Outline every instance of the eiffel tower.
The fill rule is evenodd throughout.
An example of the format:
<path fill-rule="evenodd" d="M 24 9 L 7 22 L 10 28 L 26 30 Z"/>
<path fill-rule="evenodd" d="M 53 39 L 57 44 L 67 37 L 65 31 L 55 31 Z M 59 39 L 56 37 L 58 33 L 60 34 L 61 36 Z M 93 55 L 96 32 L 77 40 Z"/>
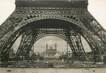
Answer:
<path fill-rule="evenodd" d="M 81 37 L 82 37 L 86 40 L 90 47 L 94 55 L 93 54 L 94 58 L 93 61 L 95 62 L 99 62 L 103 61 L 105 65 L 106 63 L 106 32 L 96 20 L 89 12 L 87 9 L 88 4 L 88 0 L 16 0 L 16 8 L 15 10 L 10 16 L 0 27 L 0 59 L 1 63 L 7 63 L 9 60 L 9 52 L 12 46 L 19 36 L 22 35 L 22 38 L 16 54 L 18 58 L 18 56 L 22 56 L 26 59 L 28 60 L 29 58 L 29 54 L 31 50 L 32 47 L 37 40 L 45 36 L 46 35 L 50 35 L 57 36 L 65 40 L 66 40 L 69 45 L 71 50 L 72 50 L 73 59 L 76 58 L 78 58 L 83 55 L 86 60 L 90 60 L 89 59 L 84 49 L 85 49 L 82 43 Z"/>

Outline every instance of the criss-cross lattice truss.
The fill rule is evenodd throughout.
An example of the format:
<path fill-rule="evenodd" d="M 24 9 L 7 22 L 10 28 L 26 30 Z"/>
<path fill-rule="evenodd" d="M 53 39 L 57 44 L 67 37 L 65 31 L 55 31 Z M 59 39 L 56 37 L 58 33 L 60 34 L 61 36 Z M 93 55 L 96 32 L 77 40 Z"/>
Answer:
<path fill-rule="evenodd" d="M 91 60 L 88 56 L 84 49 L 85 49 L 82 43 L 81 37 L 82 37 L 86 40 L 90 47 L 92 51 L 93 61 L 96 62 L 104 62 L 105 64 L 106 56 L 106 32 L 101 26 L 93 17 L 88 11 L 87 9 L 88 1 L 86 0 L 65 0 L 67 1 L 60 0 L 56 1 L 52 0 L 44 0 L 46 1 L 40 0 L 16 0 L 16 9 L 13 13 L 0 27 L 0 60 L 2 64 L 7 64 L 9 61 L 9 52 L 12 46 L 19 36 L 22 36 L 22 38 L 17 51 L 16 54 L 16 60 L 19 60 L 20 56 L 22 56 L 21 60 L 22 59 L 27 60 L 31 59 L 30 54 L 29 56 L 32 47 L 37 40 L 46 35 L 54 35 L 59 37 L 65 40 L 69 44 L 70 48 L 72 51 L 72 58 L 73 60 L 78 59 L 83 59 L 81 58 L 82 56 L 84 60 L 89 61 Z"/>

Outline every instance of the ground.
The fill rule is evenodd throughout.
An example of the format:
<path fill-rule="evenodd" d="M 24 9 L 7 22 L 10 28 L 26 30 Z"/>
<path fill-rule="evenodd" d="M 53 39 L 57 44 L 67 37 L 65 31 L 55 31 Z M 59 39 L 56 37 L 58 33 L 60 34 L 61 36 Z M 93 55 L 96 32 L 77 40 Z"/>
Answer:
<path fill-rule="evenodd" d="M 63 69 L 61 68 L 62 69 L 56 68 L 49 68 L 45 69 L 41 68 L 43 69 L 39 68 L 38 69 L 32 68 L 0 68 L 0 73 L 106 73 L 106 68 L 88 68 L 74 69 Z"/>

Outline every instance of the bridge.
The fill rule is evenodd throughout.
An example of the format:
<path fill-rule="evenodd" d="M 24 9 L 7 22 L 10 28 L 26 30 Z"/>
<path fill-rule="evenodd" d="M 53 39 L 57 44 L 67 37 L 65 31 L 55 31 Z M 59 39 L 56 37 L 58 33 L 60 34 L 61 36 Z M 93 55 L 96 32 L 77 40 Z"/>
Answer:
<path fill-rule="evenodd" d="M 72 60 L 75 60 L 79 58 L 83 57 L 84 61 L 90 62 L 92 61 L 96 65 L 97 62 L 103 62 L 103 66 L 104 65 L 106 64 L 106 32 L 96 20 L 88 11 L 87 8 L 88 4 L 88 0 L 16 0 L 16 8 L 14 12 L 12 14 L 0 27 L 0 61 L 1 65 L 0 63 L 1 68 L 3 66 L 8 67 L 10 62 L 9 53 L 11 49 L 11 48 L 17 39 L 21 36 L 22 36 L 22 38 L 20 44 L 16 53 L 15 62 L 19 61 L 20 56 L 21 57 L 28 61 L 29 60 L 31 59 L 30 56 L 31 49 L 35 42 L 43 37 L 47 35 L 51 35 L 56 36 L 63 39 L 64 40 L 69 44 L 70 48 L 72 51 Z M 85 51 L 85 49 L 82 43 L 82 41 L 81 37 L 83 37 L 89 45 L 92 51 L 91 56 L 93 59 L 91 60 L 88 56 L 88 55 Z"/>

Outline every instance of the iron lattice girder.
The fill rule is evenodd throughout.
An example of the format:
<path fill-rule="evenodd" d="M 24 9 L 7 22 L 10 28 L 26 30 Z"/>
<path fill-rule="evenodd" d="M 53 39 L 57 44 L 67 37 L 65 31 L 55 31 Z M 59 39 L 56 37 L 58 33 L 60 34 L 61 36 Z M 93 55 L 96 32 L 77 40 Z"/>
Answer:
<path fill-rule="evenodd" d="M 73 55 L 73 57 L 76 56 L 81 57 L 81 56 L 85 57 L 86 60 L 88 60 L 87 55 L 85 52 L 83 45 L 82 46 L 81 35 L 80 34 L 75 32 L 76 31 L 70 30 L 72 31 L 68 30 L 65 30 L 65 35 L 68 43 L 72 51 Z"/>
<path fill-rule="evenodd" d="M 36 41 L 43 37 L 48 36 L 56 36 L 65 40 L 66 40 L 66 38 L 64 34 L 64 29 L 51 28 L 46 29 L 48 28 L 40 28 L 38 32 Z"/>
<path fill-rule="evenodd" d="M 30 0 L 16 0 L 16 6 L 19 7 L 87 7 L 88 3 L 88 0 L 32 0 L 34 1 Z"/>
<path fill-rule="evenodd" d="M 83 48 L 83 45 L 81 43 L 81 39 L 79 35 L 78 36 L 78 32 L 77 34 L 75 33 L 69 33 L 69 34 L 64 36 L 65 39 L 68 39 L 65 41 L 71 40 L 71 41 L 67 43 L 71 44 L 73 45 L 69 47 L 72 49 L 74 55 L 80 56 L 84 56 L 86 59 L 86 54 Z M 32 38 L 32 35 L 30 35 L 34 32 L 29 32 L 28 34 L 28 31 L 26 35 L 26 32 L 25 32 L 21 35 L 23 35 L 20 45 L 17 52 L 17 57 L 21 56 L 26 57 L 27 60 L 28 58 L 29 53 L 27 53 L 31 51 L 31 47 L 27 47 L 30 45 L 33 45 L 34 44 L 34 40 L 30 39 Z M 70 31 L 64 31 L 64 29 L 62 30 L 56 29 L 58 30 L 54 29 L 50 29 L 50 31 L 44 29 L 40 29 L 42 30 L 39 30 L 38 34 L 37 33 L 35 34 L 39 36 L 39 38 L 43 37 L 40 35 L 39 34 L 47 35 L 45 34 L 51 34 L 51 35 L 55 34 L 59 35 L 60 34 L 64 35 L 64 33 L 68 33 Z M 31 43 L 32 40 L 33 43 Z M 71 38 L 66 38 L 69 37 Z M 28 42 L 29 39 L 29 44 Z M 33 38 L 35 38 L 34 36 Z M 37 37 L 36 39 L 38 39 Z"/>
<path fill-rule="evenodd" d="M 96 38 L 101 40 L 102 41 L 103 41 L 104 45 L 106 45 L 106 39 L 105 41 L 106 37 L 106 32 L 100 24 L 89 14 L 90 17 L 85 17 L 87 18 L 83 17 L 85 18 L 81 18 L 81 20 L 90 32 L 95 33 L 92 35 L 96 36 Z M 101 42 L 99 42 L 101 43 L 103 42 Z"/>
<path fill-rule="evenodd" d="M 76 15 L 80 15 L 80 13 L 83 13 L 84 15 L 85 9 L 81 8 L 79 11 L 79 8 L 70 8 L 72 9 L 68 8 L 52 8 L 48 7 L 50 8 L 40 7 L 41 8 L 33 7 L 35 8 L 31 7 L 22 7 L 21 9 L 19 6 L 11 16 L 12 17 L 8 18 L 6 22 L 2 25 L 1 24 L 0 30 L 3 32 L 0 32 L 0 39 L 1 37 L 0 41 L 3 41 L 7 40 L 10 34 L 14 33 L 16 31 L 22 27 L 28 24 L 29 23 L 39 20 L 48 19 L 58 19 L 68 21 L 72 21 L 72 23 L 74 23 L 83 28 L 84 28 L 80 21 L 80 20 L 77 19 Z M 10 25 L 13 24 L 15 25 Z M 0 43 L 1 44 L 3 42 Z"/>
<path fill-rule="evenodd" d="M 6 42 L 7 41 L 9 40 L 11 41 L 13 40 L 10 40 L 11 34 L 12 35 L 16 35 L 14 33 L 18 31 L 20 30 L 18 29 L 24 28 L 24 26 L 33 22 L 35 22 L 39 20 L 49 19 L 53 19 L 62 20 L 65 22 L 69 22 L 69 23 L 79 27 L 81 29 L 83 29 L 83 31 L 79 31 L 83 34 L 81 35 L 84 35 L 86 40 L 88 40 L 89 45 L 90 44 L 92 43 L 94 45 L 90 45 L 97 49 L 100 48 L 98 49 L 103 49 L 104 51 L 105 47 L 106 43 L 105 37 L 106 39 L 106 31 L 99 25 L 101 24 L 96 23 L 95 25 L 95 19 L 91 16 L 87 10 L 87 8 L 85 7 L 75 7 L 71 6 L 69 7 L 16 7 L 16 9 L 13 13 L 6 21 L 5 23 L 4 21 L 4 24 L 0 26 L 0 47 L 2 47 L 2 44 L 6 44 L 4 45 L 6 46 L 10 44 L 7 42 L 7 45 Z M 1 49 L 2 52 L 4 51 L 5 53 L 4 53 L 2 54 L 4 54 L 8 53 L 7 50 L 9 50 L 10 49 L 6 47 L 6 49 L 4 49 Z M 93 36 L 95 36 L 101 41 L 95 40 Z M 87 32 L 83 33 L 81 32 L 85 31 Z M 102 43 L 103 43 L 103 45 L 99 44 Z M 86 22 L 85 20 L 86 17 Z M 96 30 L 95 28 L 96 26 Z M 102 48 L 103 46 L 104 48 Z M 93 50 L 95 50 L 94 48 Z M 6 52 L 5 51 L 5 50 L 7 51 Z M 106 52 L 105 50 L 104 52 Z M 70 26 L 71 28 L 71 25 Z M 90 34 L 91 33 L 93 34 Z"/>
<path fill-rule="evenodd" d="M 27 31 L 23 32 L 21 42 L 18 49 L 16 54 L 17 58 L 21 56 L 25 58 L 26 59 L 30 59 L 30 55 L 29 57 L 31 50 L 32 46 L 33 46 L 36 39 L 37 33 L 36 35 L 36 31 L 34 32 L 31 31 L 31 33 L 29 30 L 26 32 Z"/>
<path fill-rule="evenodd" d="M 100 56 L 104 54 L 104 51 L 102 46 L 98 45 L 98 43 L 93 36 L 94 35 L 87 34 L 89 33 L 82 32 L 81 34 L 86 40 L 90 46 L 92 50 L 95 54 L 96 55 L 97 54 L 101 55 Z"/>
<path fill-rule="evenodd" d="M 0 52 L 0 59 L 6 61 L 9 59 L 9 52 L 12 46 L 17 39 L 20 35 L 22 31 L 23 30 L 18 30 L 20 31 L 16 32 L 12 35 L 11 36 L 8 41 L 7 41 L 1 46 L 0 47 L 1 47 Z"/>

